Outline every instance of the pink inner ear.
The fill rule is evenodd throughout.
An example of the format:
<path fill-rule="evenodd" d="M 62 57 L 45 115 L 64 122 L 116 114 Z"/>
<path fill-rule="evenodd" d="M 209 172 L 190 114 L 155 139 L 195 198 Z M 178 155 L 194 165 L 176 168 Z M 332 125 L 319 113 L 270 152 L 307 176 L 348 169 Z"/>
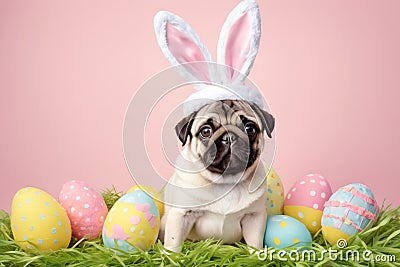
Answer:
<path fill-rule="evenodd" d="M 200 61 L 205 61 L 205 59 L 202 52 L 196 43 L 189 37 L 184 33 L 174 26 L 167 22 L 166 25 L 166 39 L 168 47 L 172 54 L 180 64 L 184 63 Z M 198 64 L 186 66 L 186 68 L 191 74 L 197 78 L 202 81 L 210 81 L 208 73 L 208 69 L 206 64 Z"/>
<path fill-rule="evenodd" d="M 251 22 L 251 18 L 249 12 L 246 12 L 239 18 L 233 23 L 228 33 L 228 37 L 225 46 L 225 64 L 239 71 L 241 71 L 250 49 L 251 33 L 250 34 Z M 234 75 L 234 70 L 230 69 L 230 78 L 232 79 Z"/>

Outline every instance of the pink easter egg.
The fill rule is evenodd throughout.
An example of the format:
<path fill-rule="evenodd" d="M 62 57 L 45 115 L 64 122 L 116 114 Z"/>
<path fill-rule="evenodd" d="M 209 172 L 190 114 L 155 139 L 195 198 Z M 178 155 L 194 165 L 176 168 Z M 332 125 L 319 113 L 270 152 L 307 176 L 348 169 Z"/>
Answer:
<path fill-rule="evenodd" d="M 284 214 L 294 217 L 303 223 L 307 228 L 311 234 L 315 234 L 321 227 L 321 220 L 325 202 L 327 201 L 332 194 L 331 188 L 327 180 L 322 175 L 316 174 L 307 174 L 296 181 L 296 183 L 289 189 L 284 202 Z"/>
<path fill-rule="evenodd" d="M 100 193 L 99 193 L 88 184 L 82 181 L 76 180 L 71 180 L 63 185 L 62 189 L 59 196 L 59 201 L 66 211 L 71 223 L 72 233 L 73 237 L 80 239 L 84 237 L 89 240 L 97 238 L 101 233 L 106 215 L 107 217 L 108 210 L 103 198 Z"/>
<path fill-rule="evenodd" d="M 287 194 L 284 202 L 284 206 L 299 206 L 308 207 L 317 210 L 323 211 L 324 207 L 324 204 L 329 198 L 332 194 L 332 190 L 330 185 L 328 181 L 322 175 L 318 174 L 307 174 L 296 181 L 296 182 L 289 190 Z"/>

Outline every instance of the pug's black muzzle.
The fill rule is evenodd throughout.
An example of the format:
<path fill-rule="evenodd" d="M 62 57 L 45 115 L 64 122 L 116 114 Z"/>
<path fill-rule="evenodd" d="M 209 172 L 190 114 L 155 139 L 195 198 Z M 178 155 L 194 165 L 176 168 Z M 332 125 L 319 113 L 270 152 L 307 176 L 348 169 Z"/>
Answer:
<path fill-rule="evenodd" d="M 208 170 L 214 173 L 223 174 L 236 174 L 242 172 L 246 170 L 248 166 L 251 166 L 254 162 L 250 162 L 255 158 L 251 156 L 251 151 L 249 142 L 248 138 L 239 137 L 235 133 L 229 132 L 224 132 L 216 141 L 208 140 L 207 148 L 202 158 L 204 163 Z"/>

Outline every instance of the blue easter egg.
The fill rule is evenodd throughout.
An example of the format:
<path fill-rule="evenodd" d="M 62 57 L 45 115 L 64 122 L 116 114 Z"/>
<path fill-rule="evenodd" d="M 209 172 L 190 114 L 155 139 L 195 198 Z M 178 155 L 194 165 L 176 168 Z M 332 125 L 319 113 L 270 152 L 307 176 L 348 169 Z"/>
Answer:
<path fill-rule="evenodd" d="M 304 224 L 297 220 L 289 216 L 285 215 L 276 215 L 272 216 L 269 216 L 267 220 L 266 230 L 264 236 L 264 246 L 267 247 L 279 248 L 296 247 L 311 246 L 312 238 L 310 233 Z"/>
<path fill-rule="evenodd" d="M 375 221 L 379 213 L 379 208 L 371 189 L 365 185 L 358 183 L 354 183 L 345 186 L 337 190 L 329 199 L 325 204 L 321 221 L 322 229 L 325 238 L 334 246 L 339 239 L 346 239 L 364 229 L 371 221 Z"/>

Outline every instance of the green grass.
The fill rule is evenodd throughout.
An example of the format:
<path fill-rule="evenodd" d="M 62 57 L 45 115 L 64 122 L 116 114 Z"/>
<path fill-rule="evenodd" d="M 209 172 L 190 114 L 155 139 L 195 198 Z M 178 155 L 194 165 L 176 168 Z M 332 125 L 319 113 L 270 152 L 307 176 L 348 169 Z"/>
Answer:
<path fill-rule="evenodd" d="M 5 211 L 0 211 L 0 266 L 137 266 L 252 266 L 390 266 L 400 266 L 400 207 L 394 208 L 389 207 L 383 208 L 376 223 L 368 225 L 366 229 L 351 238 L 348 242 L 348 246 L 335 254 L 339 258 L 335 260 L 330 258 L 328 253 L 323 254 L 323 250 L 338 249 L 329 245 L 320 232 L 315 235 L 311 250 L 306 250 L 311 256 L 305 261 L 293 259 L 288 255 L 289 251 L 279 259 L 277 253 L 270 254 L 262 252 L 259 254 L 255 253 L 244 244 L 240 243 L 233 245 L 225 245 L 213 240 L 209 240 L 198 242 L 185 241 L 181 253 L 165 253 L 162 245 L 159 241 L 148 251 L 138 251 L 129 254 L 124 252 L 116 253 L 104 247 L 101 240 L 87 241 L 81 240 L 71 243 L 69 248 L 51 252 L 40 252 L 36 251 L 26 252 L 19 248 L 12 238 L 9 215 Z M 122 195 L 113 188 L 102 194 L 109 208 Z M 391 262 L 368 261 L 361 256 L 366 251 L 371 251 L 369 257 L 373 258 L 392 255 Z M 345 259 L 346 252 L 360 253 L 360 261 Z M 267 255 L 266 260 L 258 258 Z M 297 255 L 291 254 L 292 258 Z"/>

